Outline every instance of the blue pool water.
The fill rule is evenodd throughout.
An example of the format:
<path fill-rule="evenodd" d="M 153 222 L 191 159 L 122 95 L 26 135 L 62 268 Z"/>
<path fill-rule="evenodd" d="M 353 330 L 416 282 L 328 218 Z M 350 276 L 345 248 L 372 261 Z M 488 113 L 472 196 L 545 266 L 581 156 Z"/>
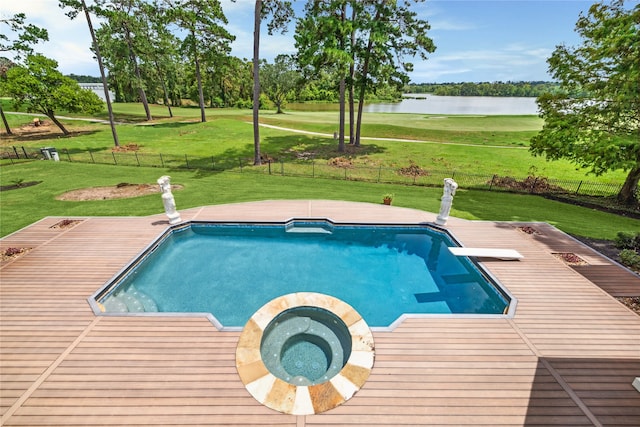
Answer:
<path fill-rule="evenodd" d="M 356 309 L 370 326 L 379 327 L 387 326 L 404 313 L 473 313 L 502 314 L 509 302 L 485 277 L 477 266 L 468 259 L 451 255 L 446 246 L 456 246 L 448 235 L 428 227 L 406 226 L 334 226 L 324 222 L 291 225 L 197 224 L 173 231 L 140 260 L 134 268 L 126 271 L 116 286 L 108 286 L 100 299 L 110 312 L 114 306 L 107 298 L 125 297 L 139 301 L 137 306 L 129 304 L 129 311 L 141 311 L 150 304 L 150 311 L 173 312 L 211 312 L 224 327 L 242 327 L 255 311 L 275 297 L 294 292 L 316 292 L 331 295 L 346 302 Z"/>

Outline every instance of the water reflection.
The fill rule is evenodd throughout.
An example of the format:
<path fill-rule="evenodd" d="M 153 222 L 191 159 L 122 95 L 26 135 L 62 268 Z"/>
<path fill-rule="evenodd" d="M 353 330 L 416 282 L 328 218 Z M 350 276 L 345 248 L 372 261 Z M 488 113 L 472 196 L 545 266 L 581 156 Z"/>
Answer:
<path fill-rule="evenodd" d="M 535 97 L 478 97 L 448 96 L 437 96 L 425 94 L 404 94 L 405 98 L 401 102 L 393 103 L 378 103 L 365 105 L 364 111 L 371 113 L 402 113 L 425 114 L 461 115 L 538 115 L 538 110 Z M 337 103 L 333 104 L 317 103 L 288 103 L 285 109 L 300 111 L 338 111 L 339 107 Z"/>
<path fill-rule="evenodd" d="M 482 115 L 538 115 L 536 98 L 530 97 L 493 97 L 459 96 L 439 96 L 420 94 L 406 94 L 404 99 L 397 103 L 390 103 L 370 104 L 365 107 L 365 112 L 391 113 L 445 114 Z"/>

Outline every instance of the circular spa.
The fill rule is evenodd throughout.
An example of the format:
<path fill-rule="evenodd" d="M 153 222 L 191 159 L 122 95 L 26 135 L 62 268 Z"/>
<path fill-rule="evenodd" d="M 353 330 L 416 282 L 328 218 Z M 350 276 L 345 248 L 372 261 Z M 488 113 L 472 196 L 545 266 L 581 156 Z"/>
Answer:
<path fill-rule="evenodd" d="M 360 389 L 368 377 L 373 365 L 374 353 L 373 337 L 367 325 L 359 314 L 350 306 L 342 301 L 327 295 L 314 293 L 295 293 L 274 299 L 255 313 L 243 329 L 236 353 L 236 365 L 243 383 L 252 396 L 264 405 L 281 412 L 298 415 L 314 414 L 331 409 L 345 402 Z"/>

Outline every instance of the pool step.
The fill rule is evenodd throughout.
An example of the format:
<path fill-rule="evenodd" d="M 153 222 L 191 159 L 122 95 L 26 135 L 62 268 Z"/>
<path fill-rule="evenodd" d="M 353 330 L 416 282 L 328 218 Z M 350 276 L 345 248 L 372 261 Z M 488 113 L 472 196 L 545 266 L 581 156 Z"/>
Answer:
<path fill-rule="evenodd" d="M 127 312 L 137 313 L 146 312 L 158 312 L 158 307 L 154 300 L 146 294 L 131 287 L 125 291 L 109 296 L 102 302 L 106 312 L 126 313 Z"/>

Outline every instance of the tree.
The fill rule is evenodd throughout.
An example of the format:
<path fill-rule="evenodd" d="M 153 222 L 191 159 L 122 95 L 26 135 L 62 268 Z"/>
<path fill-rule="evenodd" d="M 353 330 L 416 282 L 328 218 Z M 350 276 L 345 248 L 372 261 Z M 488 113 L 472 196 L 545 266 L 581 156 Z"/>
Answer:
<path fill-rule="evenodd" d="M 171 106 L 172 106 L 174 97 L 172 95 L 177 85 L 178 68 L 177 61 L 179 46 L 179 39 L 168 30 L 167 25 L 167 20 L 158 4 L 154 3 L 142 3 L 141 8 L 143 12 L 142 16 L 145 18 L 145 37 L 151 42 L 146 45 L 145 55 L 153 65 L 154 73 L 150 76 L 153 81 L 159 82 L 162 89 L 162 96 L 170 117 L 173 117 Z"/>
<path fill-rule="evenodd" d="M 350 112 L 354 113 L 352 90 L 358 88 L 358 116 L 356 120 L 355 139 L 352 134 L 353 144 L 359 145 L 364 100 L 366 92 L 375 92 L 376 88 L 392 86 L 402 88 L 408 81 L 408 74 L 414 67 L 407 59 L 417 55 L 426 60 L 426 54 L 435 51 L 434 43 L 427 35 L 429 26 L 427 22 L 418 18 L 411 5 L 425 0 L 392 1 L 388 0 L 317 0 L 307 4 L 306 15 L 299 23 L 296 30 L 296 45 L 299 50 L 298 59 L 302 67 L 310 66 L 317 71 L 330 67 L 334 70 L 338 80 L 340 103 L 340 128 L 339 151 L 344 151 L 344 102 L 346 87 L 349 86 Z"/>
<path fill-rule="evenodd" d="M 55 116 L 57 110 L 63 110 L 73 113 L 96 113 L 102 110 L 103 104 L 99 97 L 91 91 L 82 89 L 75 80 L 65 76 L 56 69 L 58 65 L 56 61 L 38 54 L 28 56 L 25 62 L 25 66 L 17 66 L 7 70 L 7 78 L 3 85 L 7 93 L 12 96 L 16 107 L 25 106 L 27 111 L 42 113 L 52 120 L 62 131 L 66 136 L 70 133 Z"/>
<path fill-rule="evenodd" d="M 339 89 L 339 102 L 340 106 L 339 119 L 339 130 L 338 151 L 345 152 L 345 95 L 350 66 L 354 59 L 351 50 L 351 42 L 353 27 L 353 22 L 347 18 L 347 3 L 351 0 L 315 0 L 306 4 L 304 17 L 298 21 L 296 28 L 295 43 L 298 50 L 297 60 L 301 68 L 313 69 L 316 73 L 323 69 L 331 69 L 336 79 L 336 84 Z"/>
<path fill-rule="evenodd" d="M 421 2 L 425 0 L 396 1 L 376 0 L 356 2 L 357 8 L 354 4 L 355 15 L 357 20 L 356 27 L 362 35 L 356 39 L 361 40 L 354 48 L 359 65 L 356 85 L 359 89 L 358 100 L 359 101 L 356 125 L 355 145 L 360 146 L 360 135 L 365 94 L 367 90 L 375 92 L 375 87 L 391 84 L 401 87 L 408 83 L 408 72 L 412 71 L 414 65 L 406 59 L 419 55 L 423 60 L 427 60 L 427 53 L 435 52 L 435 46 L 432 40 L 426 35 L 430 27 L 427 22 L 418 18 L 416 13 L 410 9 L 411 4 Z"/>
<path fill-rule="evenodd" d="M 263 91 L 269 99 L 273 102 L 277 109 L 277 114 L 281 114 L 284 103 L 291 98 L 297 85 L 299 77 L 299 73 L 294 69 L 294 65 L 291 58 L 285 55 L 278 55 L 275 59 L 273 64 L 265 63 L 261 68 L 261 78 Z"/>
<path fill-rule="evenodd" d="M 230 44 L 235 38 L 223 28 L 221 24 L 226 24 L 227 20 L 221 7 L 219 0 L 163 0 L 168 7 L 167 13 L 171 21 L 180 29 L 187 32 L 182 45 L 183 49 L 195 64 L 195 73 L 198 90 L 198 97 L 201 114 L 201 122 L 206 122 L 202 72 L 202 61 L 204 56 L 212 57 L 228 55 L 231 49 Z"/>
<path fill-rule="evenodd" d="M 550 160 L 565 158 L 582 167 L 589 167 L 591 173 L 600 174 L 619 168 L 629 172 L 618 195 L 618 201 L 630 205 L 638 202 L 636 193 L 640 176 L 640 33 L 640 4 L 627 10 L 624 0 L 614 0 L 610 3 L 597 3 L 591 6 L 587 15 L 581 14 L 574 28 L 583 40 L 579 47 L 558 46 L 547 61 L 552 76 L 559 81 L 562 91 L 555 94 L 546 94 L 539 97 L 537 101 L 544 123 L 542 131 L 532 138 L 530 150 L 534 155 L 543 155 Z"/>
<path fill-rule="evenodd" d="M 254 33 L 253 56 L 253 123 L 254 145 L 254 165 L 261 165 L 259 126 L 259 114 L 261 86 L 260 83 L 260 57 L 259 53 L 260 43 L 260 30 L 262 19 L 270 15 L 272 18 L 268 25 L 269 34 L 271 35 L 275 29 L 279 29 L 283 32 L 286 31 L 286 25 L 294 14 L 290 1 L 274 0 L 268 0 L 266 3 L 261 0 L 255 0 L 254 15 Z"/>
<path fill-rule="evenodd" d="M 25 24 L 26 14 L 19 13 L 10 18 L 6 18 L 0 19 L 0 24 L 8 25 L 15 37 L 11 39 L 3 33 L 0 33 L 0 52 L 12 52 L 16 60 L 20 60 L 23 55 L 27 55 L 33 53 L 32 45 L 49 39 L 47 30 L 36 26 L 32 24 Z M 0 115 L 8 135 L 13 134 L 6 118 L 1 103 L 0 106 Z M 0 66 L 0 78 L 6 78 L 6 73 L 10 67 L 16 64 L 8 62 Z"/>
<path fill-rule="evenodd" d="M 90 16 L 90 10 L 87 8 L 85 0 L 59 0 L 59 7 L 64 8 L 68 7 L 72 9 L 65 14 L 71 19 L 75 19 L 80 12 L 83 12 L 87 21 L 88 27 L 92 40 L 92 47 L 98 63 L 105 99 L 107 105 L 109 122 L 115 147 L 119 147 L 119 140 L 115 126 L 114 116 L 104 67 L 92 22 Z"/>
<path fill-rule="evenodd" d="M 152 120 L 140 67 L 139 55 L 150 41 L 146 36 L 145 31 L 144 2 L 137 0 L 96 0 L 94 9 L 97 15 L 106 19 L 96 34 L 101 43 L 103 58 L 108 58 L 112 64 L 120 62 L 127 71 L 124 75 L 128 77 L 134 89 L 138 92 L 138 97 L 144 108 L 147 120 Z"/>

